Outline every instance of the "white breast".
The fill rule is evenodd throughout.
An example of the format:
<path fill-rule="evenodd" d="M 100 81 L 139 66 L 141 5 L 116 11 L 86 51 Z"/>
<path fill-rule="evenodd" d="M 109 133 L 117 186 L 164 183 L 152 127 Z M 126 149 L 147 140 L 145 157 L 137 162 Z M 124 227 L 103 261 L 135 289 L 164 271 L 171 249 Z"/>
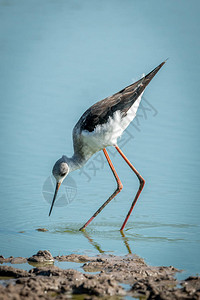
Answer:
<path fill-rule="evenodd" d="M 128 111 L 125 117 L 121 118 L 121 112 L 117 111 L 114 113 L 112 118 L 110 117 L 107 123 L 102 125 L 98 125 L 93 132 L 83 131 L 82 130 L 81 137 L 83 150 L 86 156 L 90 156 L 94 154 L 95 152 L 99 151 L 108 146 L 112 146 L 117 145 L 117 139 L 121 136 L 123 132 L 134 118 L 135 118 L 137 110 L 139 106 L 142 97 L 142 93 Z"/>

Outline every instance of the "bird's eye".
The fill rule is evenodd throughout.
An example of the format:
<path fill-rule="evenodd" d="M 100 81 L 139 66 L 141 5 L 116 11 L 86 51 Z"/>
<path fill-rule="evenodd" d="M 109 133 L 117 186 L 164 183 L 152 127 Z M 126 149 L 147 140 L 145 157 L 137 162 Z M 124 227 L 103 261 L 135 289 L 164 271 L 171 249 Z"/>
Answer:
<path fill-rule="evenodd" d="M 59 176 L 60 175 L 62 177 L 63 177 L 68 173 L 66 172 L 62 173 L 64 172 L 60 172 Z"/>
<path fill-rule="evenodd" d="M 60 165 L 59 170 L 59 175 L 62 177 L 66 176 L 68 172 L 68 167 L 66 163 L 62 162 Z"/>

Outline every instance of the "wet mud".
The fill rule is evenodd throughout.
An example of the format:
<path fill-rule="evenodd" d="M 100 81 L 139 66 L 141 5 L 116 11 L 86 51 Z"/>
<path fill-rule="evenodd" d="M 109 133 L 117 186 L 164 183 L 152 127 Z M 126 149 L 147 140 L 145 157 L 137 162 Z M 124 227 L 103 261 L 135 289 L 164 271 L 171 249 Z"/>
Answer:
<path fill-rule="evenodd" d="M 200 277 L 189 277 L 182 281 L 177 281 L 175 274 L 180 271 L 171 266 L 169 267 L 155 267 L 147 265 L 144 260 L 135 255 L 128 255 L 123 257 L 110 255 L 103 255 L 92 257 L 74 254 L 53 257 L 49 251 L 41 251 L 29 258 L 14 257 L 6 258 L 0 256 L 0 281 L 0 300 L 15 299 L 35 299 L 67 299 L 71 298 L 75 299 L 96 299 L 100 298 L 113 299 L 124 299 L 128 296 L 139 299 L 200 299 Z M 82 263 L 83 272 L 71 269 L 61 269 L 53 265 L 55 260 Z M 26 262 L 37 265 L 29 271 L 18 269 L 13 266 L 4 265 L 4 263 L 10 263 L 14 264 Z"/>

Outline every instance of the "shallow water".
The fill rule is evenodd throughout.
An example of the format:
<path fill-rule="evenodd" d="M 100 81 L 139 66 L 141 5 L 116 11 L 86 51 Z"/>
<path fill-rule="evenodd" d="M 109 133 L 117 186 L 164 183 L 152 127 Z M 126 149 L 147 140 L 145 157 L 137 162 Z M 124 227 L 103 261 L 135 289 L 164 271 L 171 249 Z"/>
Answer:
<path fill-rule="evenodd" d="M 199 273 L 200 269 L 199 253 L 200 249 L 199 190 L 199 112 L 200 108 L 198 79 L 199 69 L 199 42 L 197 31 L 199 27 L 198 1 L 188 2 L 183 0 L 181 6 L 171 1 L 157 5 L 160 1 L 146 2 L 130 2 L 125 6 L 119 1 L 103 1 L 99 2 L 85 1 L 22 1 L 14 2 L 0 0 L 0 35 L 1 39 L 0 54 L 0 96 L 1 102 L 0 121 L 1 139 L 0 158 L 1 170 L 0 253 L 6 257 L 11 255 L 28 257 L 42 249 L 49 249 L 53 255 L 71 254 L 71 252 L 88 254 L 107 253 L 123 255 L 131 252 L 143 257 L 147 263 L 154 265 L 171 265 L 184 270 L 183 276 Z M 116 184 L 101 152 L 93 157 L 82 170 L 72 173 L 60 189 L 58 199 L 50 219 L 48 215 L 52 193 L 51 168 L 56 160 L 63 154 L 72 155 L 72 145 L 71 132 L 80 115 L 94 102 L 114 93 L 140 77 L 143 72 L 147 73 L 167 57 L 171 57 L 153 80 L 146 91 L 136 120 L 131 124 L 118 144 L 146 180 L 146 185 L 122 236 L 119 230 L 138 188 L 137 178 L 129 169 L 113 148 L 108 151 L 124 186 L 122 191 L 88 227 L 85 233 L 77 231 L 114 190 Z M 37 228 L 47 228 L 48 232 L 37 232 Z"/>

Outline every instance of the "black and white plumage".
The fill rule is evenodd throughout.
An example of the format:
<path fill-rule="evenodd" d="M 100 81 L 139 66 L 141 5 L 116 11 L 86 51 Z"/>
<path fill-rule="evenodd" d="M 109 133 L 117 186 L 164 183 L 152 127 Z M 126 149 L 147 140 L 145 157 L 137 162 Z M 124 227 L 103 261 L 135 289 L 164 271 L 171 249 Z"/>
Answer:
<path fill-rule="evenodd" d="M 165 62 L 164 62 L 146 76 L 134 83 L 128 86 L 119 92 L 96 103 L 92 106 L 83 114 L 74 128 L 73 135 L 74 151 L 83 157 L 83 160 L 90 158 L 91 155 L 98 151 L 99 151 L 108 146 L 113 146 L 117 144 L 117 139 L 121 136 L 123 132 L 134 118 L 136 114 L 144 90 L 151 80 L 160 69 Z"/>
<path fill-rule="evenodd" d="M 93 154 L 103 149 L 105 155 L 113 172 L 113 169 L 109 162 L 110 159 L 107 155 L 105 148 L 109 146 L 115 146 L 118 151 L 122 156 L 125 159 L 117 146 L 117 140 L 123 133 L 123 132 L 134 118 L 140 103 L 144 91 L 147 86 L 166 61 L 164 61 L 151 72 L 136 82 L 128 86 L 117 93 L 98 102 L 91 106 L 81 117 L 73 129 L 73 136 L 74 154 L 70 159 L 65 155 L 55 163 L 53 170 L 53 174 L 57 182 L 56 189 L 49 215 L 51 214 L 56 195 L 60 185 L 66 176 L 71 172 L 82 167 Z M 84 227 L 88 226 L 87 222 Z M 119 183 L 117 179 L 116 177 L 117 183 Z M 138 172 L 137 176 L 139 177 Z"/>

